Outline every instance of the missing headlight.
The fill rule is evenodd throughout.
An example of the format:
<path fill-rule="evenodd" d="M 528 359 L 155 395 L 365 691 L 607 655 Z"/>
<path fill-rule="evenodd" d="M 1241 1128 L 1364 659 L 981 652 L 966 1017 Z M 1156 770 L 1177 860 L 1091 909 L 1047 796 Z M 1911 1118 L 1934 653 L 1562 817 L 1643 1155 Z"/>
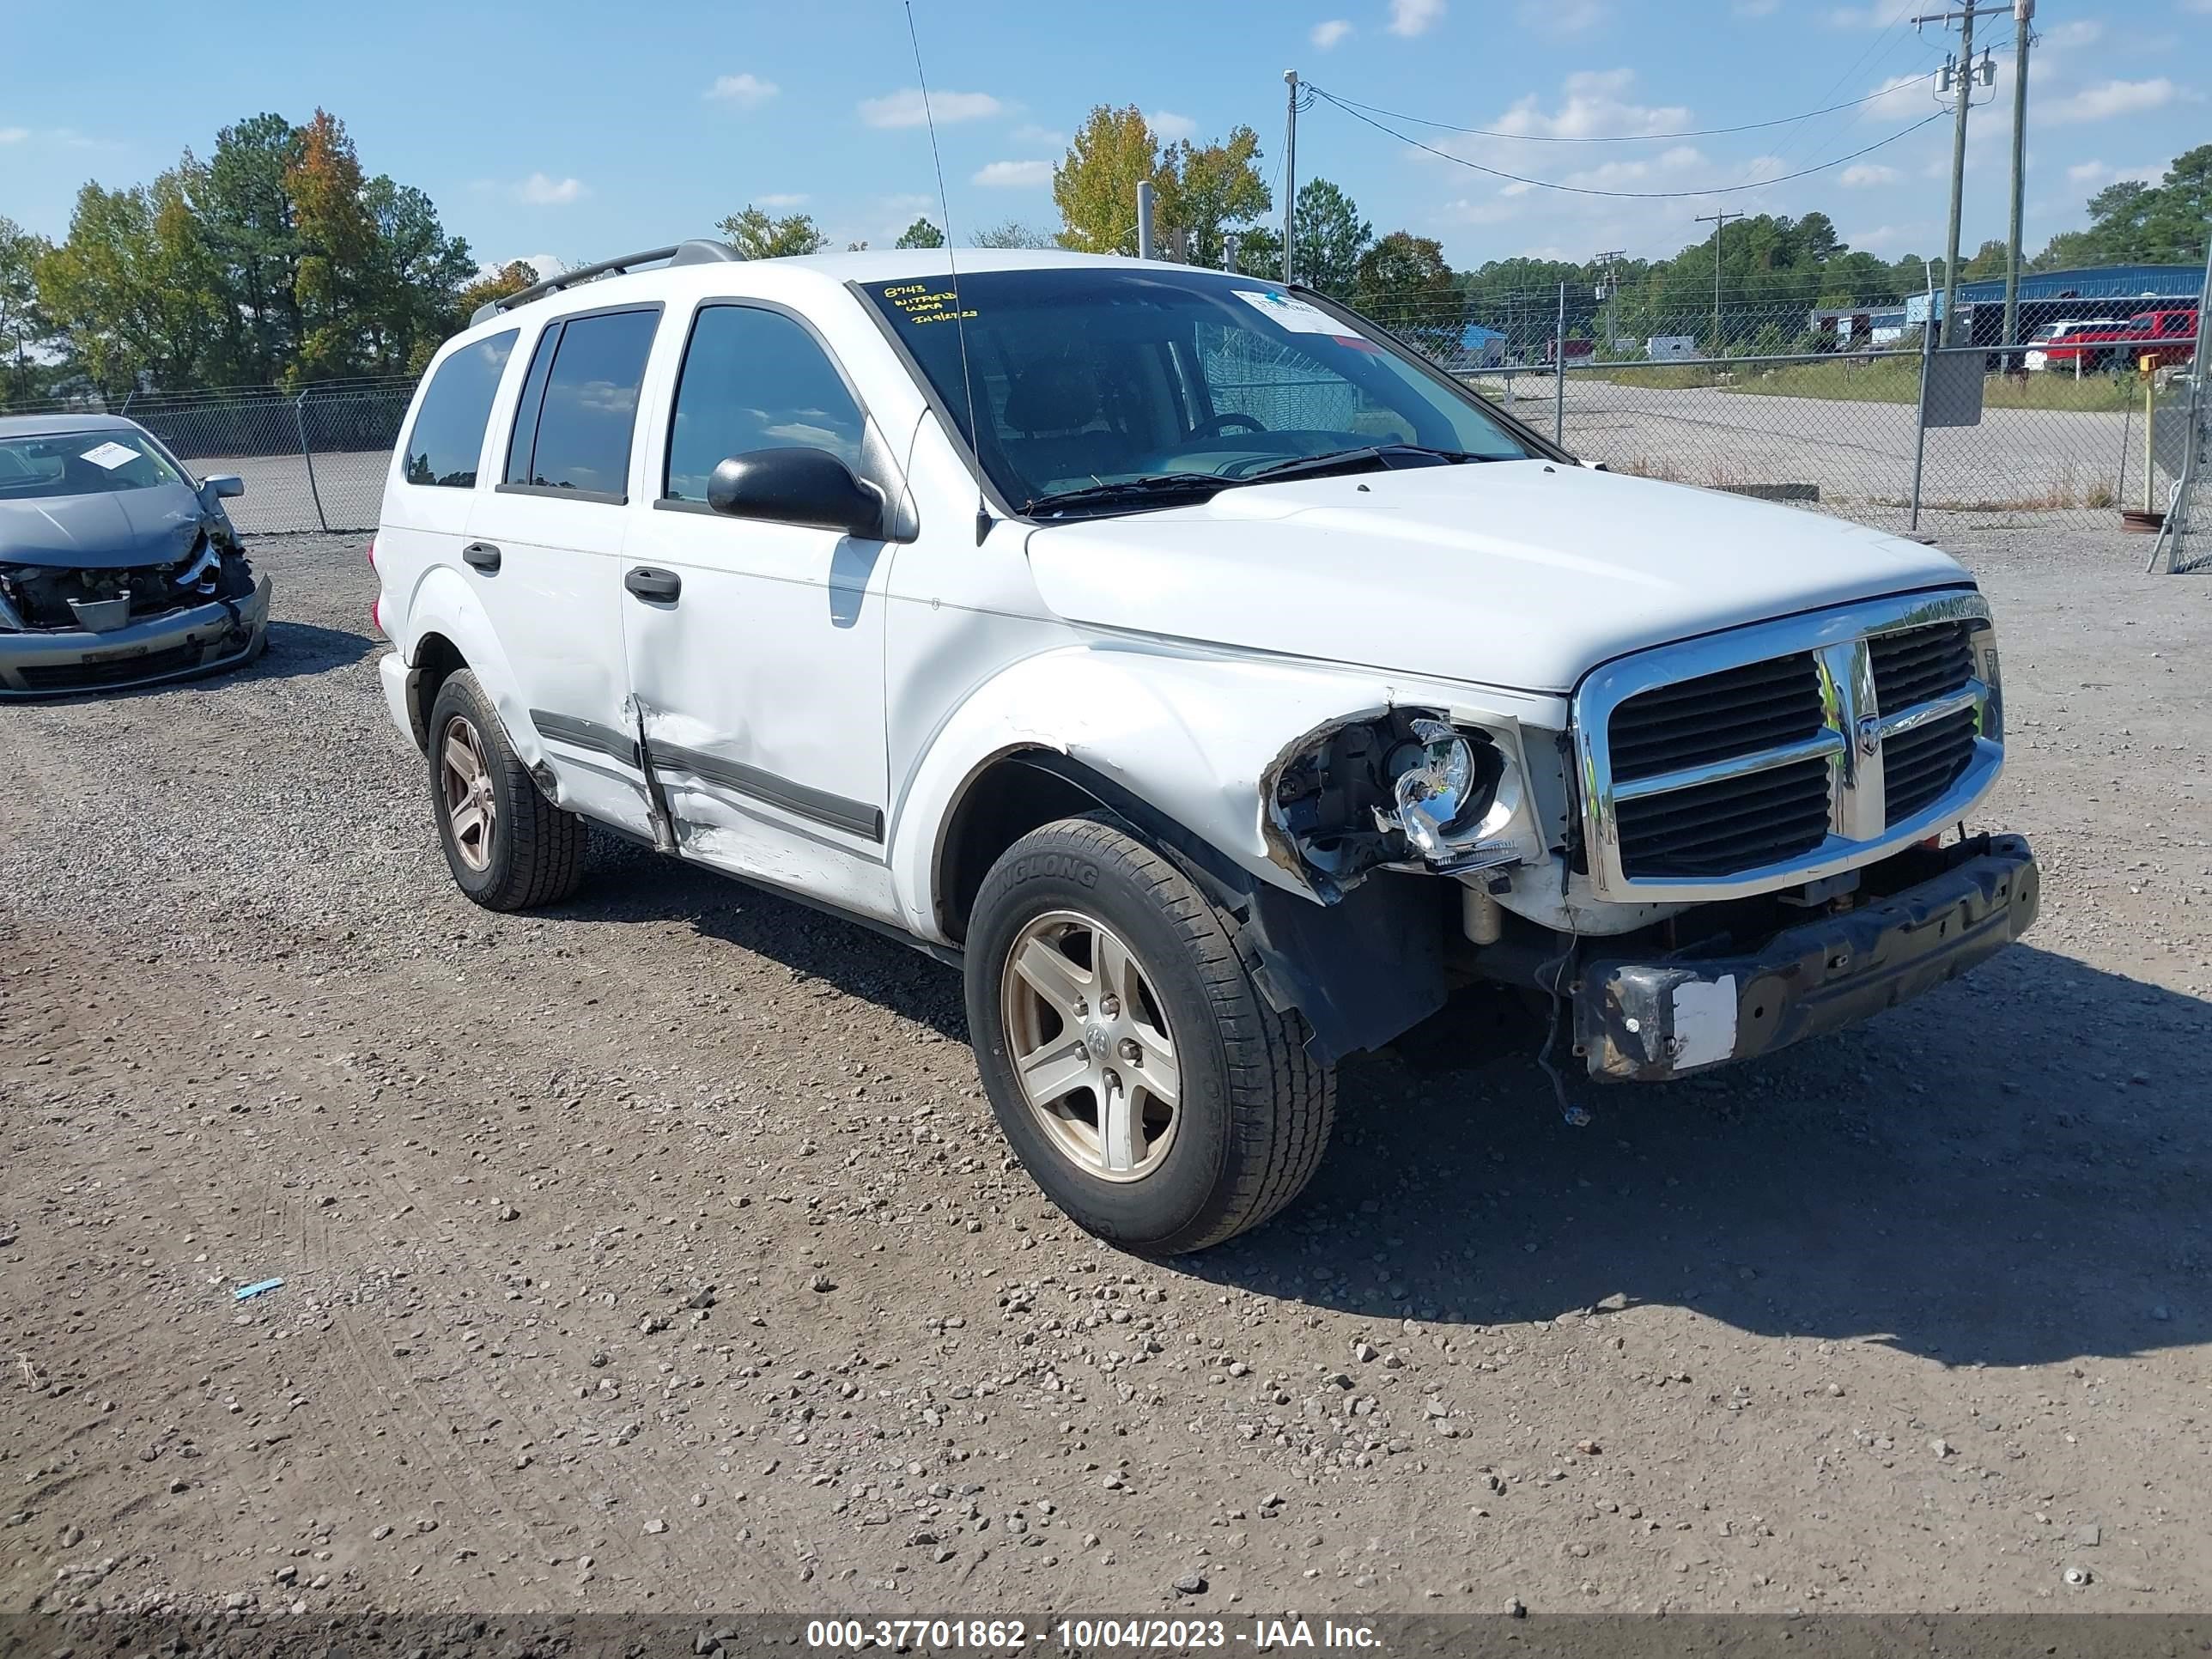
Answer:
<path fill-rule="evenodd" d="M 1299 871 L 1331 898 L 1374 869 L 1398 865 L 1445 870 L 1480 866 L 1479 843 L 1504 793 L 1517 799 L 1505 756 L 1486 732 L 1455 727 L 1429 710 L 1395 710 L 1312 732 L 1291 747 L 1273 773 L 1267 817 L 1279 860 Z M 1488 861 L 1510 862 L 1510 853 Z"/>

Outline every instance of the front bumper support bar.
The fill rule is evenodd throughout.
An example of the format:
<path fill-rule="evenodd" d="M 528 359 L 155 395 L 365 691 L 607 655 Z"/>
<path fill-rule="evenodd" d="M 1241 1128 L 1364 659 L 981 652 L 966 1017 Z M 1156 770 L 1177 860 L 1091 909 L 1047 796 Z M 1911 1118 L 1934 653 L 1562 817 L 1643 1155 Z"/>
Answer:
<path fill-rule="evenodd" d="M 2024 933 L 2038 915 L 2040 877 L 2029 845 L 2021 836 L 1974 837 L 1932 855 L 1942 866 L 1913 885 L 1858 908 L 1782 931 L 1744 955 L 1640 962 L 1600 959 L 1585 963 L 1572 997 L 1575 1040 L 1592 1076 L 1604 1079 L 1657 1082 L 1734 1060 L 1747 1059 L 1859 1022 L 1964 972 Z"/>

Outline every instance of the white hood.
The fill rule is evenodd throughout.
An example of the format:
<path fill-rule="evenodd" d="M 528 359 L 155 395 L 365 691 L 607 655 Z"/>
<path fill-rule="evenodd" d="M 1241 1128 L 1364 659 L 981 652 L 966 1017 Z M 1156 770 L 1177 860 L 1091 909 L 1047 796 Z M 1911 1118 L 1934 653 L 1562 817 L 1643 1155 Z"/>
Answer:
<path fill-rule="evenodd" d="M 1035 529 L 1027 553 L 1044 603 L 1068 621 L 1533 691 L 1566 692 L 1594 665 L 1638 648 L 1839 603 L 1929 587 L 1971 585 L 1961 567 L 1942 552 L 1865 527 L 1747 498 L 1533 459 L 1382 471 L 1230 489 L 1200 506 Z"/>

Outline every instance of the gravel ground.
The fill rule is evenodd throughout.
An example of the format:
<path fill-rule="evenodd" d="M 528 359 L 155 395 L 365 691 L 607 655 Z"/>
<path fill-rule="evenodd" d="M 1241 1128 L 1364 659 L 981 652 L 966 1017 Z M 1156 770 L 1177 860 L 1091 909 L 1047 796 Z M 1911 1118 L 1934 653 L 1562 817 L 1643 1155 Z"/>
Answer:
<path fill-rule="evenodd" d="M 1195 1261 L 1151 1265 L 1078 1236 L 1011 1166 L 976 1087 L 952 974 L 871 933 L 647 855 L 608 848 L 577 902 L 536 917 L 490 917 L 453 890 L 428 828 L 421 765 L 386 723 L 364 623 L 372 583 L 356 538 L 264 542 L 278 615 L 264 662 L 229 680 L 0 714 L 0 1127 L 1 1608 L 173 1601 L 217 1607 L 1318 1612 L 1499 1608 L 2181 1610 L 2212 1607 L 2207 1176 L 2212 1174 L 2212 860 L 2206 801 L 2212 582 L 2141 576 L 2136 541 L 2018 532 L 1964 542 L 2004 628 L 2013 757 L 1989 821 L 2031 834 L 2045 863 L 2045 918 L 2027 945 L 1873 1025 L 1712 1079 L 1636 1091 L 1577 1088 L 1595 1122 L 1561 1124 L 1518 1027 L 1474 1006 L 1346 1070 L 1338 1145 L 1310 1197 L 1272 1226 Z"/>

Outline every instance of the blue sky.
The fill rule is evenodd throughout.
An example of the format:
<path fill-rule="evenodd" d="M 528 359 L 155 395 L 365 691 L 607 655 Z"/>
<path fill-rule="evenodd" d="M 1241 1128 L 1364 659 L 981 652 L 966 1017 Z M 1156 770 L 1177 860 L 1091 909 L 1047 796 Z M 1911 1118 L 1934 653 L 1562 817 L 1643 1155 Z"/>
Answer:
<path fill-rule="evenodd" d="M 917 213 L 939 214 L 902 7 L 894 0 L 477 3 L 394 0 L 341 7 L 238 0 L 183 27 L 173 8 L 116 0 L 98 8 L 26 7 L 6 27 L 14 71 L 0 76 L 0 212 L 58 238 L 82 180 L 143 180 L 190 147 L 205 155 L 223 122 L 269 108 L 301 122 L 319 104 L 344 118 L 368 167 L 425 188 L 483 259 L 550 255 L 573 263 L 702 233 L 746 202 L 811 213 L 838 242 L 888 243 Z M 1528 177 L 1601 189 L 1693 191 L 1771 179 L 1868 146 L 1936 111 L 1928 76 L 1954 38 L 1904 21 L 1931 0 L 1841 5 L 1780 0 L 1124 0 L 1115 6 L 916 0 L 956 231 L 1012 217 L 1053 224 L 1048 167 L 1093 103 L 1139 104 L 1166 136 L 1212 137 L 1241 121 L 1260 131 L 1270 180 L 1280 178 L 1285 68 L 1343 97 L 1433 120 L 1529 136 L 1486 139 L 1390 123 L 1460 156 Z M 1939 120 L 1843 169 L 1728 195 L 1654 201 L 1574 196 L 1514 185 L 1416 149 L 1324 104 L 1300 120 L 1299 173 L 1342 184 L 1377 227 L 1438 236 L 1455 265 L 1520 253 L 1580 258 L 1607 247 L 1663 257 L 1705 234 L 1691 219 L 1717 206 L 1791 213 L 1825 208 L 1849 242 L 1884 256 L 1940 251 L 1948 182 L 1949 124 Z M 2155 177 L 2172 155 L 2212 136 L 2212 0 L 2041 0 L 2031 84 L 2028 242 L 2077 223 L 2087 193 L 2118 176 Z M 1964 245 L 2003 234 L 2008 160 L 2011 17 L 1978 25 L 1999 58 L 1998 84 L 1972 119 Z M 1642 137 L 1785 117 L 1887 88 L 1875 101 L 1791 125 L 1705 138 Z"/>

